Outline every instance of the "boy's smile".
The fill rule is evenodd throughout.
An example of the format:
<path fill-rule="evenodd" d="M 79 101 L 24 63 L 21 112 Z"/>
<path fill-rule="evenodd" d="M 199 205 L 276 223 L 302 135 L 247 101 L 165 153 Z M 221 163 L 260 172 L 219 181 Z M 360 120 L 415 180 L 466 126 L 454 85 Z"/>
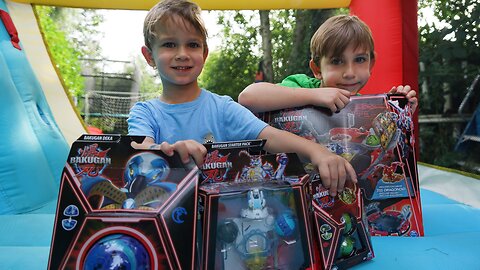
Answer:
<path fill-rule="evenodd" d="M 347 90 L 351 92 L 351 94 L 356 94 L 367 82 L 371 74 L 370 72 L 373 66 L 374 62 L 371 58 L 370 53 L 361 47 L 356 48 L 352 44 L 345 49 L 342 55 L 329 57 L 322 57 L 320 61 L 320 68 L 316 67 L 314 73 L 315 77 L 322 80 L 321 87 L 333 87 Z"/>

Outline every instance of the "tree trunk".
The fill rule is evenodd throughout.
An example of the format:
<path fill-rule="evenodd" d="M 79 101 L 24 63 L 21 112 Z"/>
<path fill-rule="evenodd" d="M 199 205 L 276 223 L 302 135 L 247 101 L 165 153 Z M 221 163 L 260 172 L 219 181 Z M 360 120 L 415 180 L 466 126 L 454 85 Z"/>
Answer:
<path fill-rule="evenodd" d="M 260 32 L 262 40 L 263 62 L 264 80 L 268 82 L 274 82 L 273 70 L 272 59 L 272 42 L 270 26 L 269 14 L 270 10 L 259 10 L 260 18 Z"/>
<path fill-rule="evenodd" d="M 297 10 L 295 13 L 295 19 L 296 23 L 294 28 L 292 49 L 288 61 L 288 65 L 286 68 L 287 74 L 303 73 L 313 77 L 313 75 L 309 67 L 310 55 L 310 42 L 311 38 L 318 28 L 323 22 L 334 14 L 334 9 L 322 9 L 320 10 Z"/>
<path fill-rule="evenodd" d="M 293 41 L 292 48 L 287 64 L 286 70 L 287 76 L 291 74 L 298 73 L 305 73 L 301 71 L 308 69 L 308 49 L 309 45 L 305 46 L 306 35 L 308 26 L 310 21 L 306 16 L 311 16 L 306 10 L 295 10 L 295 21 L 296 21 L 293 34 Z"/>

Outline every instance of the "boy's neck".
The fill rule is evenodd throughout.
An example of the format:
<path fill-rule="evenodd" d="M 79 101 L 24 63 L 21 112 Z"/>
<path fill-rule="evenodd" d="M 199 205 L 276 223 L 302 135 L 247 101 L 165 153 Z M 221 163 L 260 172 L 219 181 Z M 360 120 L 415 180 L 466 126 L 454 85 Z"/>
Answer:
<path fill-rule="evenodd" d="M 201 89 L 196 85 L 191 85 L 186 87 L 184 86 L 164 86 L 164 88 L 161 97 L 160 95 L 160 100 L 165 103 L 172 104 L 177 104 L 190 102 L 195 100 L 201 94 Z"/>

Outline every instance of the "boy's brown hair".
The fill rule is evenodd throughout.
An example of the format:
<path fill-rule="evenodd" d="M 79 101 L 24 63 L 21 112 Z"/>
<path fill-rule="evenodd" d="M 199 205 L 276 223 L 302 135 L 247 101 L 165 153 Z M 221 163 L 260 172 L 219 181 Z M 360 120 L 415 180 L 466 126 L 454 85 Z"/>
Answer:
<path fill-rule="evenodd" d="M 162 0 L 149 10 L 146 16 L 143 29 L 145 44 L 151 50 L 153 43 L 157 36 L 156 32 L 156 28 L 159 27 L 159 23 L 165 22 L 166 20 L 171 19 L 175 16 L 177 16 L 182 19 L 184 23 L 188 22 L 200 33 L 203 38 L 205 48 L 207 48 L 207 38 L 208 34 L 201 16 L 201 8 L 196 4 L 186 0 Z"/>
<path fill-rule="evenodd" d="M 349 15 L 337 15 L 326 20 L 317 30 L 313 36 L 310 44 L 311 58 L 318 66 L 322 57 L 327 57 L 340 56 L 350 44 L 354 44 L 355 48 L 363 48 L 369 51 L 371 60 L 374 58 L 374 44 L 372 34 L 370 28 L 361 20 L 357 16 Z"/>

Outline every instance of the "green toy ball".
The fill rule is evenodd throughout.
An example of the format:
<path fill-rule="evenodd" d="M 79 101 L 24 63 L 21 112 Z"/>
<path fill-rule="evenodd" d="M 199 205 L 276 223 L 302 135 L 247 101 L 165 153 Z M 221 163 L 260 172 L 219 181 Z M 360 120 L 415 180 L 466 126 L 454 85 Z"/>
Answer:
<path fill-rule="evenodd" d="M 355 240 L 353 237 L 347 236 L 343 239 L 343 240 L 340 246 L 340 257 L 350 257 L 355 251 Z"/>
<path fill-rule="evenodd" d="M 341 218 L 341 221 L 344 225 L 344 234 L 346 235 L 350 235 L 354 230 L 353 221 L 351 215 L 348 213 L 344 213 Z"/>
<path fill-rule="evenodd" d="M 380 140 L 378 136 L 371 134 L 373 135 L 368 135 L 366 139 L 366 142 L 365 143 L 370 146 L 378 146 L 380 144 Z"/>

